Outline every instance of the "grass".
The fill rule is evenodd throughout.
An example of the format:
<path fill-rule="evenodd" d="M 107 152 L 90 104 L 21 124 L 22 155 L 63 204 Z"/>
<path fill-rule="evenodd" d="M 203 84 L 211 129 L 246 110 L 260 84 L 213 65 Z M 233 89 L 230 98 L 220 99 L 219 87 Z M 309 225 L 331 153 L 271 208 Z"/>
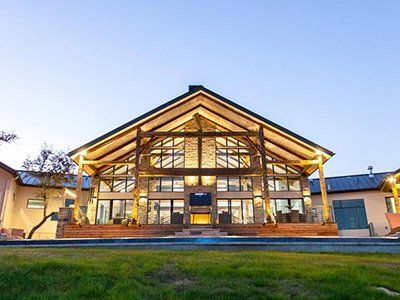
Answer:
<path fill-rule="evenodd" d="M 205 299 L 308 298 L 345 298 L 360 299 L 389 297 L 374 288 L 379 286 L 400 292 L 400 255 L 368 254 L 317 254 L 278 252 L 244 251 L 236 252 L 208 251 L 166 251 L 87 248 L 57 249 L 38 249 L 9 248 L 0 250 L 0 299 L 33 298 L 33 299 L 52 298 L 159 299 Z"/>

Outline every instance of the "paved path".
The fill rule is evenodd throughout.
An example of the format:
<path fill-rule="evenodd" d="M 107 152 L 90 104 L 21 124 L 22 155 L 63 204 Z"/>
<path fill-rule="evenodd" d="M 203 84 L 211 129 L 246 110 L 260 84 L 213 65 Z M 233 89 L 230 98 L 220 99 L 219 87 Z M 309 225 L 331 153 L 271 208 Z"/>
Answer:
<path fill-rule="evenodd" d="M 64 239 L 42 240 L 24 240 L 0 241 L 0 248 L 9 247 L 107 247 L 120 248 L 143 249 L 164 249 L 187 250 L 207 249 L 208 250 L 266 250 L 289 251 L 316 252 L 353 252 L 376 253 L 400 253 L 400 239 L 387 237 L 383 238 L 356 238 L 334 237 L 166 237 L 156 238 L 118 238 L 104 239 L 100 238 L 90 239 Z"/>

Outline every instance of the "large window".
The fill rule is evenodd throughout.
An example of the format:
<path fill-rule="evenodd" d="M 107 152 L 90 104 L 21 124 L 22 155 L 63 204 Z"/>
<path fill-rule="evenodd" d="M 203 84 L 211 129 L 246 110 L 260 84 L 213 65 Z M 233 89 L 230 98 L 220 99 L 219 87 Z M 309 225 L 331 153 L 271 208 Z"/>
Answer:
<path fill-rule="evenodd" d="M 184 200 L 148 200 L 147 217 L 147 224 L 183 224 L 184 204 Z"/>
<path fill-rule="evenodd" d="M 149 178 L 149 192 L 183 192 L 184 190 L 184 178 L 182 177 L 156 177 L 154 178 Z"/>
<path fill-rule="evenodd" d="M 184 138 L 167 138 L 162 141 L 156 144 L 152 147 L 150 161 L 150 166 L 158 168 L 184 168 Z"/>
<path fill-rule="evenodd" d="M 250 177 L 217 177 L 217 190 L 220 191 L 252 191 L 252 181 Z"/>
<path fill-rule="evenodd" d="M 278 214 L 284 214 L 289 213 L 293 210 L 299 211 L 300 214 L 304 214 L 304 208 L 303 199 L 299 198 L 297 199 L 271 199 L 271 210 L 273 215 L 275 216 Z"/>
<path fill-rule="evenodd" d="M 270 191 L 301 191 L 300 174 L 298 177 L 294 176 L 294 177 L 281 176 L 277 175 L 277 176 L 268 178 L 268 185 Z M 271 169 L 273 174 L 280 174 L 284 175 L 289 174 L 299 174 L 299 172 L 293 168 L 289 166 L 278 164 L 280 165 L 272 165 L 267 167 Z"/>
<path fill-rule="evenodd" d="M 100 176 L 99 191 L 102 192 L 132 192 L 134 188 L 135 181 L 133 175 L 128 177 L 126 176 L 134 172 L 131 166 L 114 166 L 116 167 L 111 167 L 102 172 Z M 118 177 L 119 174 L 122 177 Z"/>
<path fill-rule="evenodd" d="M 366 213 L 363 199 L 356 199 L 352 200 L 334 200 L 333 204 L 335 219 L 339 230 L 360 229 L 367 229 L 368 227 Z"/>
<path fill-rule="evenodd" d="M 394 197 L 386 197 L 385 200 L 386 205 L 387 209 L 387 212 L 390 213 L 396 213 L 396 209 Z"/>
<path fill-rule="evenodd" d="M 96 224 L 107 224 L 113 219 L 118 221 L 124 219 L 132 217 L 133 207 L 133 200 L 122 200 L 116 199 L 118 200 L 99 200 L 97 206 L 97 211 Z"/>
<path fill-rule="evenodd" d="M 250 167 L 250 156 L 249 149 L 247 145 L 235 139 L 230 137 L 226 138 L 220 137 L 216 137 L 216 148 L 217 164 L 217 168 L 246 168 Z"/>
<path fill-rule="evenodd" d="M 27 208 L 34 209 L 43 209 L 44 207 L 44 200 L 42 199 L 28 199 L 27 204 Z"/>
<path fill-rule="evenodd" d="M 218 199 L 217 202 L 218 209 L 219 223 L 224 223 L 243 224 L 254 223 L 254 214 L 253 199 Z"/>

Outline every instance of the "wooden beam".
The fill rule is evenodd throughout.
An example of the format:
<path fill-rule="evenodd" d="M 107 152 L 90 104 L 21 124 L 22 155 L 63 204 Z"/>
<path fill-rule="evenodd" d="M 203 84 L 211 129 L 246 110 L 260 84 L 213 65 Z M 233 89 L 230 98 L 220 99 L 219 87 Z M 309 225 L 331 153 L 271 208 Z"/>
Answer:
<path fill-rule="evenodd" d="M 316 160 L 267 160 L 267 164 L 278 165 L 278 164 L 291 165 L 305 166 L 314 165 L 318 165 L 320 161 Z"/>
<path fill-rule="evenodd" d="M 323 160 L 322 155 L 319 155 L 318 157 L 319 165 L 318 163 L 319 175 L 319 180 L 321 193 L 321 197 L 323 206 L 323 214 L 325 222 L 331 222 L 330 216 L 328 199 L 324 174 L 323 165 Z"/>
<path fill-rule="evenodd" d="M 139 176 L 144 177 L 163 177 L 186 176 L 259 176 L 262 174 L 262 170 L 259 168 L 240 168 L 242 169 L 234 168 L 167 168 L 166 169 L 149 167 L 151 168 L 139 169 Z M 287 175 L 286 173 L 281 175 Z"/>
<path fill-rule="evenodd" d="M 269 188 L 267 174 L 267 160 L 266 156 L 267 156 L 265 148 L 265 140 L 263 128 L 264 127 L 260 126 L 259 132 L 260 150 L 262 166 L 262 170 L 263 190 L 263 199 L 265 199 L 266 204 L 265 209 L 267 222 L 272 222 L 271 208 L 269 194 Z"/>
<path fill-rule="evenodd" d="M 222 132 L 195 132 L 197 131 L 189 132 L 162 132 L 152 131 L 148 131 L 146 132 L 142 132 L 141 135 L 143 137 L 152 137 L 156 136 L 171 137 L 221 137 L 228 137 L 249 136 L 256 136 L 257 134 L 258 133 L 252 132 L 243 131 L 237 132 L 232 131 Z"/>
<path fill-rule="evenodd" d="M 195 120 L 195 125 L 196 123 L 197 129 L 198 131 L 202 131 L 202 127 L 199 115 L 198 113 L 197 113 L 193 115 L 193 119 Z"/>
<path fill-rule="evenodd" d="M 135 162 L 131 161 L 110 161 L 92 160 L 85 160 L 81 163 L 83 163 L 83 165 L 105 165 L 109 166 L 124 165 L 128 165 L 135 166 Z"/>
<path fill-rule="evenodd" d="M 139 188 L 138 184 L 139 180 L 139 166 L 140 162 L 141 146 L 141 129 L 140 126 L 137 130 L 136 144 L 135 163 L 134 175 L 135 179 L 134 186 L 134 200 L 132 214 L 132 219 L 138 222 L 139 210 Z"/>
<path fill-rule="evenodd" d="M 400 213 L 400 202 L 398 190 L 394 180 L 394 182 L 392 184 L 392 190 L 393 196 L 395 203 L 395 208 L 397 213 Z"/>

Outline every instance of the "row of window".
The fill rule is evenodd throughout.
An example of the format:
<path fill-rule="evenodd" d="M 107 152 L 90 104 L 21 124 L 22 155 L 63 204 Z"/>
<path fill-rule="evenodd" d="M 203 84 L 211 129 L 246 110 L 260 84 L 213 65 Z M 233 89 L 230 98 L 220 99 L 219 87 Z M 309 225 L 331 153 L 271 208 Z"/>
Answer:
<path fill-rule="evenodd" d="M 149 200 L 147 204 L 147 224 L 182 224 L 184 211 L 184 199 L 163 199 L 161 200 Z M 254 223 L 254 203 L 253 199 L 217 199 L 218 221 L 221 223 L 243 224 Z M 133 200 L 98 200 L 96 224 L 106 224 L 113 220 L 119 220 L 131 217 L 133 205 Z M 302 199 L 271 199 L 271 205 L 274 216 L 277 213 L 287 213 L 291 210 L 298 210 L 301 215 L 304 211 Z"/>
<path fill-rule="evenodd" d="M 150 192 L 184 192 L 184 177 L 156 177 L 154 178 L 149 178 L 148 184 Z M 252 179 L 249 177 L 217 177 L 217 191 L 252 191 Z M 100 181 L 100 192 L 132 192 L 134 187 L 134 178 L 108 178 L 102 178 Z M 301 184 L 299 178 L 277 177 L 270 177 L 268 180 L 269 191 L 301 191 Z"/>

